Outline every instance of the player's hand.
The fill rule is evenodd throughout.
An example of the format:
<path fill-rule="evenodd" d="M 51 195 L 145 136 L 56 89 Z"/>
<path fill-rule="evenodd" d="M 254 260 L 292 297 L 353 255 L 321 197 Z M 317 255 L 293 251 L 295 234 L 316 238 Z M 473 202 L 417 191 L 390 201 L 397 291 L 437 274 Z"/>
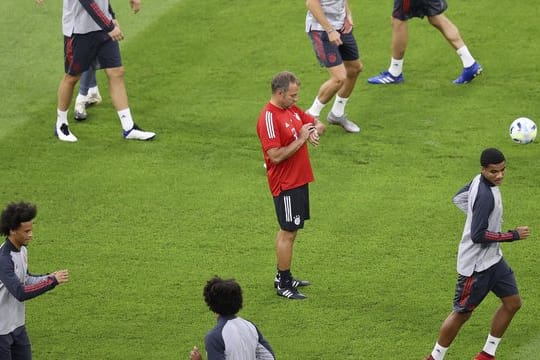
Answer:
<path fill-rule="evenodd" d="M 56 279 L 59 284 L 61 284 L 65 283 L 69 281 L 69 273 L 67 269 L 63 269 L 65 270 L 60 270 L 52 273 L 51 275 L 53 275 Z"/>
<path fill-rule="evenodd" d="M 315 126 L 311 123 L 305 123 L 300 130 L 299 138 L 304 141 L 308 140 L 312 132 L 316 131 L 316 130 Z"/>
<path fill-rule="evenodd" d="M 341 32 L 345 34 L 348 34 L 352 32 L 354 24 L 353 23 L 352 16 L 351 18 L 350 14 L 346 16 L 343 26 L 341 29 Z"/>
<path fill-rule="evenodd" d="M 333 44 L 337 46 L 343 45 L 342 44 L 341 35 L 337 30 L 333 30 L 329 32 L 327 32 L 329 41 Z"/>
<path fill-rule="evenodd" d="M 308 140 L 313 146 L 317 146 L 319 145 L 320 137 L 318 132 L 316 128 L 315 127 L 313 132 L 312 130 L 309 135 Z"/>
<path fill-rule="evenodd" d="M 108 34 L 114 42 L 115 41 L 120 41 L 124 39 L 124 37 L 123 33 L 120 28 L 116 25 L 115 25 L 114 29 L 110 32 Z"/>
<path fill-rule="evenodd" d="M 202 360 L 202 356 L 199 351 L 199 349 L 195 346 L 194 346 L 190 353 L 190 360 Z"/>
<path fill-rule="evenodd" d="M 135 14 L 139 12 L 140 10 L 141 4 L 141 0 L 130 0 L 130 6 L 133 11 Z"/>
<path fill-rule="evenodd" d="M 35 0 L 36 4 L 39 5 L 43 5 L 44 4 L 44 0 Z"/>
<path fill-rule="evenodd" d="M 515 231 L 517 231 L 519 235 L 520 239 L 524 239 L 528 237 L 530 235 L 530 231 L 528 227 L 529 226 L 520 226 L 516 227 Z"/>

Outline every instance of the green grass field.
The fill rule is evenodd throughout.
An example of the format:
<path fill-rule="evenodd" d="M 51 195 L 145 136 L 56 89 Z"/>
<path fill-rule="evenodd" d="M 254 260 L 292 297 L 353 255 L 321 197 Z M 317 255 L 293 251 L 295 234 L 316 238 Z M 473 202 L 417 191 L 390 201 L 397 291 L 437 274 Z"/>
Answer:
<path fill-rule="evenodd" d="M 0 2 L 0 66 L 1 70 L 0 155 L 4 170 L 0 182 L 0 204 L 23 199 L 38 204 L 34 241 L 30 247 L 30 270 L 37 273 L 68 267 L 71 282 L 27 303 L 27 323 L 35 359 L 186 359 L 193 344 L 204 348 L 203 336 L 216 322 L 202 299 L 202 287 L 213 274 L 235 278 L 243 285 L 245 305 L 240 315 L 255 322 L 272 345 L 278 359 L 374 359 L 397 360 L 420 359 L 431 351 L 441 323 L 451 309 L 456 276 L 455 258 L 465 216 L 450 201 L 455 192 L 479 171 L 478 157 L 483 147 L 499 147 L 508 159 L 506 183 L 501 187 L 505 204 L 505 228 L 528 224 L 532 230 L 530 240 L 504 245 L 504 255 L 515 270 L 524 303 L 500 345 L 496 358 L 507 360 L 537 359 L 540 342 L 540 296 L 538 258 L 538 194 L 540 174 L 538 142 L 523 146 L 512 143 L 507 132 L 511 120 L 523 115 L 540 122 L 537 7 L 533 1 L 494 6 L 492 1 L 451 0 L 447 15 L 456 23 L 474 56 L 484 65 L 484 75 L 465 87 L 451 84 L 462 66 L 456 54 L 424 19 L 411 21 L 409 47 L 405 64 L 406 84 L 392 87 L 370 87 L 365 80 L 389 66 L 391 1 L 351 1 L 355 30 L 365 68 L 346 112 L 363 127 L 360 135 L 352 135 L 330 126 L 319 147 L 310 149 L 316 180 L 311 187 L 311 218 L 295 244 L 294 274 L 312 281 L 307 301 L 296 302 L 276 297 L 272 283 L 275 268 L 274 239 L 277 227 L 255 128 L 256 119 L 270 95 L 269 82 L 275 72 L 290 69 L 302 79 L 300 106 L 307 109 L 327 74 L 317 63 L 304 31 L 305 6 L 303 1 L 277 0 L 165 0 L 144 2 L 139 15 L 130 14 L 126 0 L 113 3 L 127 39 L 121 45 L 132 112 L 138 125 L 159 134 L 154 142 L 124 142 L 103 73 L 98 74 L 104 103 L 89 110 L 89 119 L 82 123 L 70 122 L 79 143 L 62 143 L 53 136 L 57 86 L 63 73 L 61 0 L 49 0 L 43 8 L 30 1 Z M 483 347 L 498 300 L 491 294 L 465 326 L 447 354 L 447 360 L 469 359 Z"/>

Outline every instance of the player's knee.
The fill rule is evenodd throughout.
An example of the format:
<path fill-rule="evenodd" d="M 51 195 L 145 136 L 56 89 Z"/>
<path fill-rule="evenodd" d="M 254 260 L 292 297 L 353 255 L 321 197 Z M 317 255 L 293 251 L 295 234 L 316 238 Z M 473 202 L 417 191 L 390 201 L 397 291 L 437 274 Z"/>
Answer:
<path fill-rule="evenodd" d="M 113 68 L 107 69 L 107 74 L 109 77 L 116 78 L 123 78 L 124 76 L 124 68 L 122 67 L 115 67 L 117 68 Z"/>

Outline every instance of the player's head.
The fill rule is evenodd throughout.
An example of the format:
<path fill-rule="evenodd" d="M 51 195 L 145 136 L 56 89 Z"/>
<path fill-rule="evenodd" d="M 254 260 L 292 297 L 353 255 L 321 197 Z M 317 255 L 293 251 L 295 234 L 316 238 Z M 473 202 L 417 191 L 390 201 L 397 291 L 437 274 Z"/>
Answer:
<path fill-rule="evenodd" d="M 0 234 L 7 236 L 17 247 L 28 244 L 32 238 L 33 234 L 33 228 L 32 221 L 35 217 L 37 213 L 37 209 L 35 205 L 24 202 L 17 203 L 9 203 L 0 216 Z"/>
<path fill-rule="evenodd" d="M 287 71 L 283 71 L 275 75 L 272 80 L 271 84 L 272 94 L 272 98 L 271 102 L 278 106 L 282 108 L 287 108 L 291 106 L 297 102 L 298 98 L 299 89 L 300 83 L 299 79 L 292 73 Z"/>
<path fill-rule="evenodd" d="M 482 168 L 481 172 L 484 177 L 490 182 L 495 185 L 500 185 L 504 179 L 506 164 L 506 160 L 502 152 L 495 148 L 486 148 L 481 154 L 480 159 L 480 163 Z"/>
<path fill-rule="evenodd" d="M 234 315 L 242 308 L 242 291 L 240 285 L 233 279 L 224 280 L 217 276 L 215 276 L 209 280 L 204 288 L 203 294 L 206 302 L 212 312 L 225 316 Z"/>

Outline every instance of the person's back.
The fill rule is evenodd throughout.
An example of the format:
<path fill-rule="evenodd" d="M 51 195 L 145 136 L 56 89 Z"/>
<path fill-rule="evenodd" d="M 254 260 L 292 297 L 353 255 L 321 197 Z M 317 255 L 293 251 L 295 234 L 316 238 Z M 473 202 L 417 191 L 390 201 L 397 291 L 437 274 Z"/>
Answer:
<path fill-rule="evenodd" d="M 249 321 L 237 316 L 219 316 L 217 325 L 211 330 L 207 334 L 205 338 L 205 344 L 208 357 L 209 360 L 216 359 L 221 359 L 223 353 L 226 359 L 237 360 L 274 359 L 268 345 L 254 324 Z"/>
<path fill-rule="evenodd" d="M 208 281 L 204 289 L 203 295 L 208 306 L 217 316 L 217 324 L 205 335 L 205 345 L 208 360 L 275 360 L 272 348 L 254 324 L 236 315 L 242 307 L 242 291 L 240 286 L 235 280 L 224 280 L 216 276 Z M 202 360 L 202 356 L 197 347 L 194 347 L 190 354 L 190 360 Z"/>

